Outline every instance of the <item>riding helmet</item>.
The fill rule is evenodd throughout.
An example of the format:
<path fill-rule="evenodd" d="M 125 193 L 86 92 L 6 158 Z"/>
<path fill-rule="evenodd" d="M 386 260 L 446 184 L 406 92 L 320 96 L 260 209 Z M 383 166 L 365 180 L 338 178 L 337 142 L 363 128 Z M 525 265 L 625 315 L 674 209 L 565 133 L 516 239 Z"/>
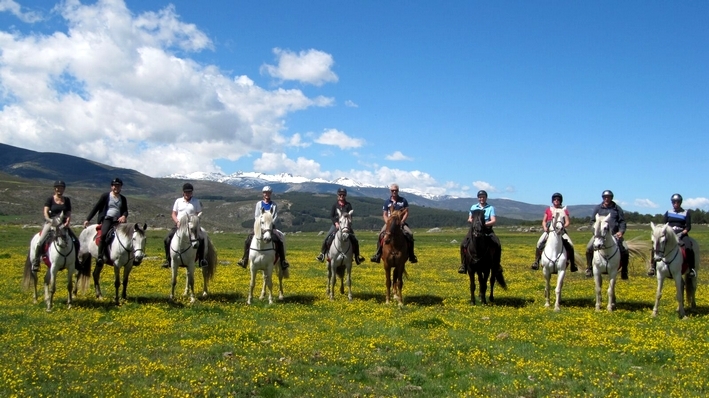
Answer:
<path fill-rule="evenodd" d="M 680 194 L 676 193 L 674 194 L 673 194 L 671 198 L 671 202 L 678 202 L 681 204 L 683 200 L 682 196 Z"/>
<path fill-rule="evenodd" d="M 191 183 L 185 183 L 182 188 L 183 192 L 192 192 L 194 188 L 193 187 Z"/>
<path fill-rule="evenodd" d="M 563 195 L 560 193 L 557 192 L 553 194 L 551 198 L 553 203 L 555 198 L 558 198 L 560 202 L 564 203 L 563 202 Z"/>
<path fill-rule="evenodd" d="M 61 187 L 66 188 L 66 186 L 65 182 L 61 180 L 57 180 L 56 182 L 55 180 L 53 187 Z"/>
<path fill-rule="evenodd" d="M 122 186 L 123 185 L 123 181 L 120 178 L 116 177 L 111 181 L 111 185 L 118 185 Z"/>
<path fill-rule="evenodd" d="M 608 196 L 612 199 L 613 199 L 614 195 L 612 191 L 610 190 L 604 190 L 602 194 L 602 198 Z"/>
<path fill-rule="evenodd" d="M 272 192 L 272 188 L 268 185 L 263 187 L 262 192 Z"/>
<path fill-rule="evenodd" d="M 484 190 L 479 190 L 477 194 L 477 196 L 478 198 L 482 196 L 487 197 L 488 197 L 488 195 L 486 191 Z"/>
<path fill-rule="evenodd" d="M 347 191 L 346 189 L 341 187 L 341 188 L 338 189 L 337 192 L 338 195 L 341 194 L 346 196 L 347 195 Z"/>

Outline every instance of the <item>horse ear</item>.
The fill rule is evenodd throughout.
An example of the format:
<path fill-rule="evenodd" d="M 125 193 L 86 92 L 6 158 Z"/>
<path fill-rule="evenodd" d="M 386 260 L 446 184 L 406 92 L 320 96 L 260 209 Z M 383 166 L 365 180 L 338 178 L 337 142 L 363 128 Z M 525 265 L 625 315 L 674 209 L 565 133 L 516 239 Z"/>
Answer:
<path fill-rule="evenodd" d="M 349 213 L 350 217 L 352 215 L 354 210 L 350 210 Z"/>
<path fill-rule="evenodd" d="M 651 229 L 654 229 L 655 227 L 654 223 L 651 221 L 650 223 Z"/>
<path fill-rule="evenodd" d="M 337 209 L 338 217 L 342 217 L 342 213 L 340 209 L 339 208 Z"/>
<path fill-rule="evenodd" d="M 201 219 L 202 213 L 203 212 L 200 212 L 197 214 L 197 218 L 200 219 Z"/>
<path fill-rule="evenodd" d="M 147 223 L 144 223 L 143 230 L 143 231 L 147 230 Z"/>
<path fill-rule="evenodd" d="M 140 228 L 139 224 L 137 223 L 134 224 L 134 229 L 139 230 Z"/>

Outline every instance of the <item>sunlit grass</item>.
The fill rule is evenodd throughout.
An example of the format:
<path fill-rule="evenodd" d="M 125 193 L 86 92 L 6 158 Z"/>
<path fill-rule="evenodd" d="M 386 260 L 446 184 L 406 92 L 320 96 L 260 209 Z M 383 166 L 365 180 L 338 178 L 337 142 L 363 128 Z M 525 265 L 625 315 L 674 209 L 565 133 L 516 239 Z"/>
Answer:
<path fill-rule="evenodd" d="M 656 280 L 645 276 L 645 265 L 632 263 L 630 280 L 617 283 L 617 312 L 594 311 L 593 282 L 579 273 L 567 275 L 559 314 L 543 307 L 543 274 L 529 270 L 537 235 L 498 231 L 504 246 L 503 259 L 509 290 L 495 289 L 496 304 L 471 307 L 467 276 L 457 274 L 459 242 L 464 230 L 417 234 L 418 264 L 406 264 L 410 278 L 404 282 L 404 310 L 384 303 L 384 277 L 381 265 L 368 263 L 353 267 L 353 302 L 338 293 L 334 302 L 326 299 L 326 266 L 314 260 L 322 238 L 313 234 L 287 235 L 292 277 L 285 281 L 285 300 L 269 306 L 265 300 L 246 306 L 249 273 L 234 264 L 241 253 L 243 236 L 220 234 L 213 235 L 222 263 L 210 288 L 211 295 L 190 306 L 187 298 L 169 302 L 170 273 L 162 268 L 162 233 L 150 232 L 146 260 L 132 273 L 126 301 L 116 308 L 110 298 L 98 302 L 90 291 L 78 297 L 72 309 L 66 309 L 66 272 L 60 273 L 53 312 L 47 314 L 42 303 L 32 305 L 31 294 L 20 289 L 26 246 L 33 231 L 0 226 L 0 265 L 5 272 L 0 284 L 0 396 L 318 396 L 348 396 L 371 397 L 406 396 L 705 396 L 709 389 L 705 374 L 709 374 L 709 303 L 706 297 L 707 266 L 703 261 L 695 311 L 685 321 L 677 318 L 673 286 L 666 286 L 658 318 L 651 318 Z M 358 232 L 364 256 L 374 253 L 374 232 Z M 101 278 L 104 296 L 113 297 L 113 274 L 105 269 Z M 709 249 L 709 230 L 697 227 L 693 237 Z M 577 251 L 582 252 L 588 236 L 574 231 Z M 649 228 L 630 232 L 630 236 L 649 236 Z M 201 292 L 202 278 L 198 275 L 195 288 Z M 180 293 L 184 287 L 184 271 L 179 280 Z"/>

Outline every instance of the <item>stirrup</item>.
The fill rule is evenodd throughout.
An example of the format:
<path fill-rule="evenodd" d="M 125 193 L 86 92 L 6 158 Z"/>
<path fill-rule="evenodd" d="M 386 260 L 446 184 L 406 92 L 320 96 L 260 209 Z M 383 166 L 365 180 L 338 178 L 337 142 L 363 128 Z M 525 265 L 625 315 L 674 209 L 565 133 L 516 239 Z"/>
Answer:
<path fill-rule="evenodd" d="M 243 268 L 246 268 L 246 262 L 244 258 L 242 258 L 236 263 Z"/>
<path fill-rule="evenodd" d="M 654 276 L 655 276 L 656 272 L 655 268 L 653 267 L 652 266 L 649 270 L 648 268 L 647 275 L 651 277 Z"/>
<path fill-rule="evenodd" d="M 374 255 L 374 256 L 370 258 L 370 261 L 375 263 L 379 263 L 380 261 L 380 257 L 378 255 Z"/>
<path fill-rule="evenodd" d="M 281 261 L 281 269 L 284 270 L 288 268 L 289 268 L 290 265 L 288 261 L 284 259 L 285 260 Z"/>
<path fill-rule="evenodd" d="M 587 268 L 585 272 L 586 277 L 592 277 L 593 275 L 593 269 L 591 268 Z"/>
<path fill-rule="evenodd" d="M 577 272 L 578 270 L 577 266 L 575 265 L 577 264 L 572 263 L 570 266 L 570 271 L 573 272 Z"/>
<path fill-rule="evenodd" d="M 458 270 L 458 273 L 462 274 L 466 274 L 467 273 L 466 266 L 463 264 L 461 264 Z"/>
<path fill-rule="evenodd" d="M 166 268 L 167 269 L 171 268 L 171 266 L 169 261 L 165 261 L 161 266 L 162 268 Z"/>
<path fill-rule="evenodd" d="M 695 269 L 690 269 L 687 275 L 688 275 L 688 277 L 696 278 L 696 273 Z"/>
<path fill-rule="evenodd" d="M 206 259 L 202 259 L 197 263 L 199 264 L 199 268 L 207 267 L 208 265 L 208 261 Z"/>
<path fill-rule="evenodd" d="M 316 258 L 316 260 L 320 262 L 324 262 L 325 256 L 323 253 L 319 253 L 319 254 Z"/>
<path fill-rule="evenodd" d="M 531 266 L 531 269 L 534 270 L 538 270 L 539 268 L 539 263 L 535 261 Z"/>
<path fill-rule="evenodd" d="M 417 257 L 415 256 L 417 255 L 411 255 L 409 259 L 409 262 L 412 263 L 417 263 L 418 261 Z"/>

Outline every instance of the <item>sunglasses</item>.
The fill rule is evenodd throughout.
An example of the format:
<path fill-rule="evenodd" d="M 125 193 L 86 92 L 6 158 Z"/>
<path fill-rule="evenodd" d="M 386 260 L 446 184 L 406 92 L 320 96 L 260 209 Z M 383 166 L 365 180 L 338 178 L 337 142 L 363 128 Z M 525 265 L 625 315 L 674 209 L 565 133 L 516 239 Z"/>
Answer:
<path fill-rule="evenodd" d="M 399 192 L 399 190 L 391 190 L 391 192 Z"/>

